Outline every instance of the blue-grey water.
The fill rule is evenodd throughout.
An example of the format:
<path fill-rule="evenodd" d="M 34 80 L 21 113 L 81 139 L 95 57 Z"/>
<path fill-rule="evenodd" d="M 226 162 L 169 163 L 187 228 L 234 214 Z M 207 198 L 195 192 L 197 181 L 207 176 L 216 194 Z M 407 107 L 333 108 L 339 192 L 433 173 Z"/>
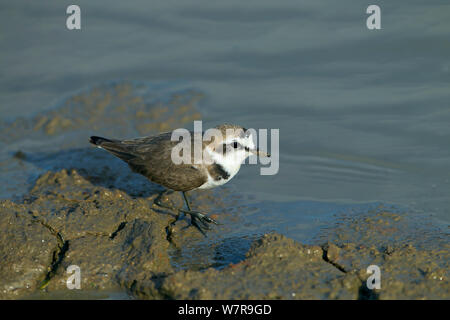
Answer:
<path fill-rule="evenodd" d="M 253 203 L 259 204 L 261 215 L 276 216 L 280 211 L 280 224 L 271 227 L 281 232 L 311 226 L 315 214 L 322 217 L 333 213 L 341 205 L 358 207 L 362 204 L 385 203 L 428 213 L 440 224 L 448 225 L 450 218 L 450 7 L 449 1 L 375 1 L 381 8 L 381 30 L 368 30 L 366 26 L 366 8 L 372 2 L 350 1 L 192 1 L 146 0 L 124 1 L 77 1 L 82 13 L 81 31 L 66 30 L 66 8 L 73 1 L 17 1 L 0 3 L 0 120 L 13 120 L 18 117 L 27 117 L 54 107 L 76 92 L 113 80 L 127 80 L 154 85 L 161 83 L 171 88 L 194 88 L 206 94 L 199 106 L 206 128 L 225 121 L 255 128 L 280 129 L 280 170 L 276 176 L 260 176 L 258 166 L 246 166 L 230 183 L 230 188 L 251 198 Z M 28 181 L 30 176 L 18 170 L 2 174 L 2 197 L 27 191 L 11 181 Z M 3 150 L 55 150 L 56 145 L 45 140 L 35 141 L 30 136 L 12 144 L 2 143 Z M 86 147 L 86 138 L 80 134 L 79 145 Z M 5 152 L 1 159 L 4 165 L 8 160 Z"/>

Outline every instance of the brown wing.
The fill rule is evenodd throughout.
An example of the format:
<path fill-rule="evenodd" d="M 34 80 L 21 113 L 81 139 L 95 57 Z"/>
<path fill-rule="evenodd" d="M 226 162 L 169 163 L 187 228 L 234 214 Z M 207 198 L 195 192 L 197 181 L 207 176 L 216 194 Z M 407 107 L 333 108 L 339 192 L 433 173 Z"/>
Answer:
<path fill-rule="evenodd" d="M 172 148 L 180 142 L 175 141 L 171 141 L 171 132 L 154 136 L 121 141 L 104 139 L 100 142 L 96 144 L 128 163 L 132 170 L 143 175 L 153 182 L 160 184 L 168 188 L 178 191 L 188 191 L 199 187 L 207 181 L 207 173 L 189 164 L 181 164 L 177 165 L 172 162 L 171 157 Z"/>

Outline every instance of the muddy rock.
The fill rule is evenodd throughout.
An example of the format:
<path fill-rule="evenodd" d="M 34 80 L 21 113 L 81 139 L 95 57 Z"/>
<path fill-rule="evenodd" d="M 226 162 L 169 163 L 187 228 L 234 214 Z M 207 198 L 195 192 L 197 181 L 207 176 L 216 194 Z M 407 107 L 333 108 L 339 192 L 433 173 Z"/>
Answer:
<path fill-rule="evenodd" d="M 427 234 L 418 226 L 411 227 L 414 221 L 404 222 L 405 217 L 397 213 L 387 212 L 382 210 L 363 214 L 357 219 L 345 219 L 347 224 L 339 224 L 339 227 L 328 231 L 325 236 L 332 241 L 322 246 L 329 262 L 344 272 L 358 275 L 363 285 L 361 289 L 362 298 L 371 299 L 440 299 L 450 296 L 450 285 L 448 271 L 450 267 L 450 256 L 449 245 L 445 234 L 437 230 L 434 234 Z M 367 285 L 367 280 L 372 273 L 366 269 L 373 265 L 379 267 L 381 275 L 381 289 L 368 290 Z M 418 220 L 417 224 L 424 223 Z M 406 232 L 406 227 L 411 228 Z"/>
<path fill-rule="evenodd" d="M 22 204 L 16 204 L 6 200 L 3 204 L 3 224 L 12 226 L 9 233 L 2 234 L 5 254 L 9 258 L 2 261 L 2 270 L 6 270 L 9 266 L 23 274 L 17 281 L 22 281 L 20 287 L 35 290 L 42 287 L 49 292 L 67 290 L 66 281 L 69 276 L 66 271 L 69 266 L 75 265 L 81 268 L 81 288 L 85 290 L 116 290 L 122 284 L 131 284 L 137 279 L 141 279 L 171 272 L 171 266 L 167 252 L 170 243 L 166 240 L 166 229 L 170 219 L 170 215 L 157 213 L 152 210 L 153 204 L 152 199 L 133 199 L 124 192 L 95 186 L 78 174 L 76 170 L 56 172 L 49 172 L 40 177 Z M 6 288 L 11 291 L 15 288 L 14 284 L 5 283 Z M 24 248 L 31 248 L 31 255 L 27 254 Z"/>
<path fill-rule="evenodd" d="M 432 250 L 430 251 L 417 249 L 411 245 L 407 245 L 392 249 L 393 251 L 389 253 L 373 248 L 367 248 L 359 246 L 345 245 L 337 250 L 332 254 L 327 254 L 328 261 L 345 272 L 350 273 L 357 274 L 363 284 L 362 290 L 366 298 L 391 299 L 439 299 L 450 296 L 450 285 L 448 274 L 450 257 L 448 248 L 441 250 Z M 367 289 L 366 281 L 373 272 L 366 271 L 368 267 L 374 265 L 380 267 L 381 281 L 381 289 L 376 289 L 372 292 Z"/>
<path fill-rule="evenodd" d="M 57 274 L 53 276 L 48 288 L 49 291 L 65 289 L 66 285 L 66 280 L 68 276 L 65 272 L 70 265 L 78 265 L 82 271 L 81 286 L 83 290 L 101 290 L 118 291 L 122 288 L 133 287 L 136 280 L 145 281 L 147 290 L 154 288 L 153 278 L 171 272 L 171 267 L 167 251 L 168 244 L 165 239 L 164 228 L 160 223 L 150 220 L 135 219 L 126 223 L 122 230 L 115 236 L 86 236 L 69 241 L 68 249 Z M 153 294 L 158 297 L 156 290 Z"/>
<path fill-rule="evenodd" d="M 24 212 L 22 207 L 10 201 L 6 200 L 0 202 L 0 227 L 2 231 L 0 234 L 0 255 L 1 259 L 0 274 L 0 299 L 10 299 L 17 298 L 30 293 L 34 291 L 41 281 L 43 281 L 54 256 L 58 251 L 58 242 L 56 237 L 50 229 Z"/>
<path fill-rule="evenodd" d="M 321 299 L 328 298 L 357 299 L 361 283 L 356 276 L 348 276 L 323 259 L 323 250 L 317 246 L 305 246 L 278 234 L 267 234 L 255 242 L 247 255 L 246 259 L 239 263 L 231 265 L 220 271 L 212 268 L 202 271 L 181 271 L 167 277 L 162 283 L 161 290 L 168 297 L 176 299 Z"/>

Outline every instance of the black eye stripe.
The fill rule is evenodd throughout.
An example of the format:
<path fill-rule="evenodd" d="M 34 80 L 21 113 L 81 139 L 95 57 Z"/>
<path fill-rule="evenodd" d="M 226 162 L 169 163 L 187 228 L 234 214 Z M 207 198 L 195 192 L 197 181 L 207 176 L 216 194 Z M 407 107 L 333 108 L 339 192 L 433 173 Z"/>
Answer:
<path fill-rule="evenodd" d="M 228 144 L 222 144 L 222 149 L 224 154 L 225 153 L 227 152 L 227 147 L 230 146 L 234 148 L 235 149 L 239 149 L 237 148 L 243 147 L 239 142 L 235 141 L 233 142 L 232 142 Z M 249 148 L 245 147 L 246 150 Z"/>

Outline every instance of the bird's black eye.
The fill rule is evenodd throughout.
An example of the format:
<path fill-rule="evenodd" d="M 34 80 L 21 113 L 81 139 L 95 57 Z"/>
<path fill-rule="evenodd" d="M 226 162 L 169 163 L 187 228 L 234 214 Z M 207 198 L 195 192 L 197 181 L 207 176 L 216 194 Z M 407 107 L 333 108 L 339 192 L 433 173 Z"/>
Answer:
<path fill-rule="evenodd" d="M 238 142 L 234 142 L 233 145 L 234 148 L 238 148 L 238 144 L 239 146 Z"/>

